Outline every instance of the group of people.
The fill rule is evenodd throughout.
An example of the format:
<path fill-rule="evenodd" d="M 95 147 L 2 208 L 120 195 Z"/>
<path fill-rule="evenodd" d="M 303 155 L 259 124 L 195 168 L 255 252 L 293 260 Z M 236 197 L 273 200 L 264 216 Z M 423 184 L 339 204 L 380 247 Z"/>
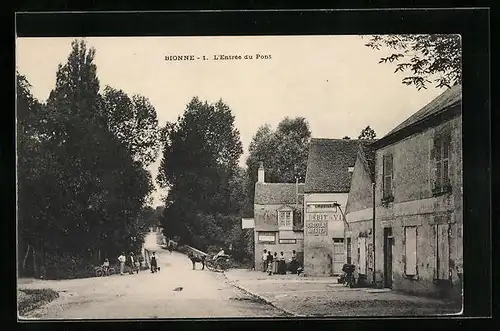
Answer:
<path fill-rule="evenodd" d="M 123 275 L 125 272 L 125 267 L 127 266 L 130 274 L 133 274 L 134 272 L 138 273 L 140 268 L 140 262 L 131 251 L 127 257 L 126 257 L 124 253 L 122 252 L 120 256 L 119 255 L 118 260 L 120 264 L 120 275 Z M 108 263 L 109 265 L 109 260 Z"/>
<path fill-rule="evenodd" d="M 124 275 L 127 266 L 129 274 L 133 274 L 135 271 L 138 275 L 140 268 L 140 261 L 131 251 L 127 257 L 122 251 L 121 256 L 118 257 L 118 261 L 120 265 L 120 275 Z M 155 273 L 159 270 L 158 265 L 158 260 L 154 251 L 152 253 L 150 260 L 151 273 Z M 110 266 L 110 261 L 106 258 L 103 264 L 103 268 L 106 275 L 108 270 Z"/>
<path fill-rule="evenodd" d="M 277 274 L 281 274 L 283 275 L 287 273 L 287 270 L 293 273 L 297 273 L 298 266 L 298 262 L 297 255 L 295 250 L 292 251 L 292 255 L 287 267 L 287 265 L 283 251 L 278 256 L 278 252 L 274 252 L 274 254 L 266 249 L 264 249 L 262 255 L 263 267 L 263 272 L 266 272 L 270 275 Z"/>

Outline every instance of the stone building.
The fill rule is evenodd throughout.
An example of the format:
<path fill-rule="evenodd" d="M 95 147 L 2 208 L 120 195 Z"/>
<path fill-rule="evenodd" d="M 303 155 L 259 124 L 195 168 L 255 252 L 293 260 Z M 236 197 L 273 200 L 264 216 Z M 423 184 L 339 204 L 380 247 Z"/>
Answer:
<path fill-rule="evenodd" d="M 347 241 L 346 248 L 347 262 L 356 265 L 356 272 L 359 283 L 373 283 L 373 249 L 374 245 L 373 238 L 373 215 L 375 211 L 374 206 L 373 194 L 375 186 L 375 150 L 368 145 L 360 145 L 357 152 L 357 156 L 353 172 L 349 194 L 346 206 L 347 229 L 346 233 Z"/>
<path fill-rule="evenodd" d="M 258 180 L 255 185 L 254 210 L 255 267 L 259 270 L 262 263 L 261 256 L 264 249 L 279 253 L 283 252 L 288 262 L 294 249 L 297 253 L 297 257 L 301 265 L 303 262 L 303 216 L 302 218 L 304 183 L 265 183 L 265 172 L 263 164 L 261 162 L 258 172 Z"/>
<path fill-rule="evenodd" d="M 362 278 L 388 288 L 419 294 L 461 296 L 461 288 L 463 245 L 462 141 L 461 86 L 455 86 L 439 96 L 379 140 L 371 144 L 370 148 L 358 153 L 347 205 L 347 220 L 351 230 L 350 237 L 357 244 L 351 246 L 351 254 L 356 253 L 353 259 Z M 373 170 L 362 158 L 374 154 Z M 374 234 L 375 256 L 372 251 Z M 375 209 L 375 228 L 372 220 Z M 374 181 L 374 191 L 369 189 Z"/>
<path fill-rule="evenodd" d="M 338 275 L 342 273 L 342 267 L 346 260 L 344 245 L 344 213 L 350 187 L 351 177 L 359 144 L 367 144 L 371 141 L 339 139 L 311 139 L 310 144 L 304 192 L 304 213 L 305 217 L 304 232 L 304 268 L 307 274 L 313 276 L 327 276 Z"/>

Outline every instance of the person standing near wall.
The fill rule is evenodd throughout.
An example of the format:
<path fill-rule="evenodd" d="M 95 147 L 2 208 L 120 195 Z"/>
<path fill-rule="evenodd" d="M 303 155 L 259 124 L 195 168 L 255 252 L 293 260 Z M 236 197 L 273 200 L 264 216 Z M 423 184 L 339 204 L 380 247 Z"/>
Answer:
<path fill-rule="evenodd" d="M 273 261 L 273 274 L 278 274 L 278 253 L 276 252 L 274 252 Z"/>
<path fill-rule="evenodd" d="M 268 268 L 267 261 L 267 249 L 264 249 L 262 255 L 262 271 L 265 272 L 267 271 L 267 266 Z"/>
<path fill-rule="evenodd" d="M 267 260 L 267 271 L 269 275 L 272 275 L 273 271 L 273 254 L 272 256 L 271 251 L 268 251 Z"/>

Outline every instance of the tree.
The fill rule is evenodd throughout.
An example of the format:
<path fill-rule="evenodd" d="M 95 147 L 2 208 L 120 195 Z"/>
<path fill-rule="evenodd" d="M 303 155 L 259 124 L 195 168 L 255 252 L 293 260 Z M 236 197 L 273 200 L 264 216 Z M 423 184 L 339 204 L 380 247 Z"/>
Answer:
<path fill-rule="evenodd" d="M 127 148 L 134 159 L 139 161 L 147 166 L 157 158 L 159 144 L 157 143 L 159 139 L 159 135 L 157 115 L 155 109 L 146 97 L 139 95 L 133 95 L 131 99 L 125 92 L 106 86 L 103 97 L 103 117 L 105 118 L 107 127 Z"/>
<path fill-rule="evenodd" d="M 234 117 L 229 106 L 220 100 L 214 104 L 209 104 L 194 97 L 188 104 L 184 113 L 179 117 L 175 123 L 168 123 L 162 130 L 163 154 L 157 179 L 161 186 L 169 190 L 163 216 L 161 220 L 165 236 L 179 236 L 183 242 L 192 243 L 202 248 L 211 243 L 221 243 L 227 218 L 236 213 L 237 207 L 231 197 L 231 185 L 234 185 L 233 179 L 238 173 L 237 162 L 243 150 L 238 131 L 234 126 Z"/>
<path fill-rule="evenodd" d="M 369 126 L 367 126 L 367 127 L 363 129 L 358 137 L 358 139 L 374 139 L 376 138 L 376 134 L 374 130 Z"/>
<path fill-rule="evenodd" d="M 247 201 L 244 214 L 247 218 L 253 215 L 253 206 L 255 186 L 257 179 L 257 172 L 260 162 L 263 162 L 265 170 L 265 177 L 266 182 L 277 182 L 294 183 L 297 177 L 304 181 L 306 172 L 309 143 L 311 135 L 308 123 L 304 117 L 288 118 L 281 120 L 275 132 L 268 124 L 262 126 L 258 129 L 251 142 L 249 148 L 249 155 L 246 161 L 247 169 L 247 184 L 246 182 Z"/>
<path fill-rule="evenodd" d="M 111 118 L 103 98 L 99 93 L 99 82 L 95 65 L 93 61 L 95 49 L 88 49 L 85 42 L 73 41 L 71 51 L 65 64 L 59 65 L 56 77 L 56 85 L 45 106 L 40 104 L 29 94 L 29 84 L 22 75 L 18 75 L 18 98 L 19 134 L 18 138 L 19 172 L 19 211 L 19 232 L 36 248 L 41 260 L 47 255 L 44 265 L 49 268 L 47 272 L 59 272 L 67 261 L 71 267 L 77 258 L 84 267 L 99 257 L 100 253 L 112 255 L 130 245 L 129 239 L 133 237 L 141 238 L 142 224 L 138 219 L 146 198 L 153 188 L 151 176 L 140 160 L 135 160 L 135 155 L 121 136 L 108 125 Z M 137 154 L 144 155 L 148 147 L 137 143 Z M 155 109 L 144 105 L 144 100 L 139 100 L 140 108 L 146 108 L 149 114 Z M 139 240 L 133 243 L 134 250 L 141 244 Z M 49 259 L 57 264 L 50 270 Z M 154 131 L 154 123 L 148 128 Z"/>
<path fill-rule="evenodd" d="M 246 161 L 248 176 L 252 185 L 256 182 L 257 172 L 260 162 L 263 162 L 266 172 L 266 181 L 273 182 L 294 182 L 297 176 L 304 178 L 307 164 L 308 145 L 311 135 L 308 124 L 305 118 L 299 117 L 292 119 L 287 117 L 279 123 L 276 131 L 273 131 L 269 125 L 262 126 L 258 129 L 251 142 L 249 148 L 249 155 Z"/>
<path fill-rule="evenodd" d="M 462 83 L 462 65 L 461 61 L 462 55 L 460 35 L 441 35 L 432 34 L 428 35 L 377 35 L 371 36 L 369 40 L 365 45 L 377 51 L 384 50 L 390 50 L 391 54 L 380 59 L 379 63 L 395 63 L 396 67 L 395 72 L 410 72 L 409 75 L 403 78 L 402 83 L 408 85 L 414 85 L 418 90 L 427 88 L 427 84 L 432 82 L 431 79 L 435 82 L 437 88 L 454 86 Z"/>

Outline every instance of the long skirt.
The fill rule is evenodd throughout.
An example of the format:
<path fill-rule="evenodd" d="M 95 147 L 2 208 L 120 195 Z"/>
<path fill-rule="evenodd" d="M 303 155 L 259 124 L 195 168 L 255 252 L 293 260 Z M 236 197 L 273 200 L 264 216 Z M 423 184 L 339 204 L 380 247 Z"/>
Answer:
<path fill-rule="evenodd" d="M 280 260 L 279 262 L 278 260 L 278 273 L 282 275 L 286 274 L 286 262 L 284 260 Z"/>
<path fill-rule="evenodd" d="M 280 262 L 276 260 L 274 261 L 273 262 L 273 272 L 274 274 L 278 274 L 278 262 Z"/>

